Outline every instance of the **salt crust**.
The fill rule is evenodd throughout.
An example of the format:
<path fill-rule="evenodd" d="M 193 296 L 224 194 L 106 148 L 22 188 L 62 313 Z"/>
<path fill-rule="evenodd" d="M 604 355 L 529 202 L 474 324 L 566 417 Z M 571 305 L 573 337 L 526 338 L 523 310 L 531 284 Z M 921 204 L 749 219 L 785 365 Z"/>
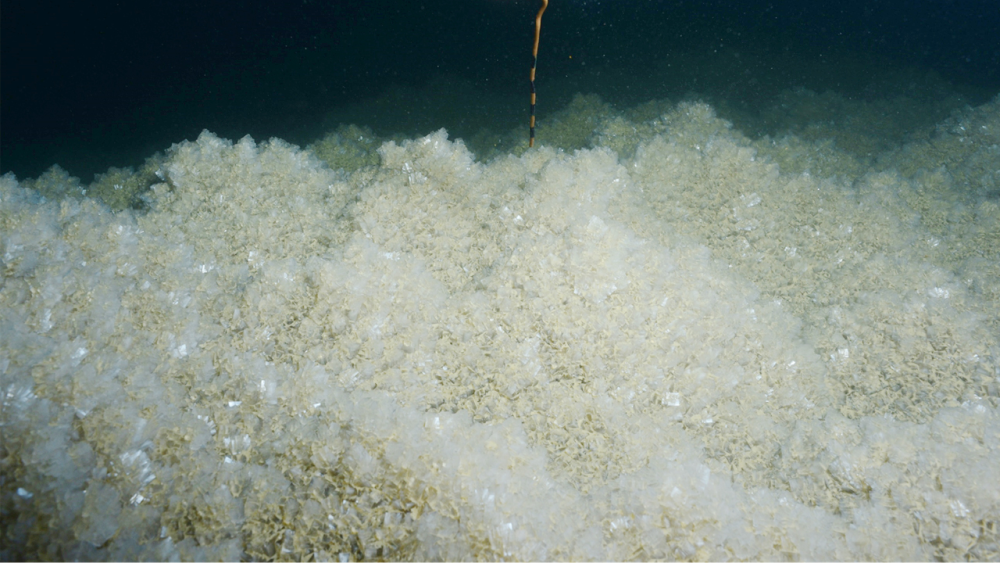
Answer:
<path fill-rule="evenodd" d="M 901 173 L 887 168 L 850 181 L 784 174 L 703 104 L 685 103 L 647 124 L 630 161 L 602 147 L 566 154 L 546 148 L 481 164 L 443 132 L 380 148 L 378 158 L 334 172 L 311 154 L 280 141 L 231 143 L 208 133 L 170 149 L 147 214 L 113 213 L 87 199 L 46 199 L 9 176 L 0 179 L 3 285 L 0 293 L 4 557 L 146 559 L 328 558 L 509 559 L 862 559 L 997 558 L 1000 514 L 997 324 L 1000 296 L 995 286 L 998 210 L 990 198 L 989 148 L 951 152 L 947 172 L 919 172 L 908 158 L 928 149 L 910 145 L 899 154 Z M 945 227 L 918 206 L 927 188 L 959 209 Z M 996 123 L 998 101 L 961 118 L 965 127 Z M 963 199 L 952 190 L 956 168 L 979 183 L 983 190 Z M 627 127 L 617 122 L 596 137 L 613 146 Z M 54 193 L 80 189 L 68 176 Z"/>

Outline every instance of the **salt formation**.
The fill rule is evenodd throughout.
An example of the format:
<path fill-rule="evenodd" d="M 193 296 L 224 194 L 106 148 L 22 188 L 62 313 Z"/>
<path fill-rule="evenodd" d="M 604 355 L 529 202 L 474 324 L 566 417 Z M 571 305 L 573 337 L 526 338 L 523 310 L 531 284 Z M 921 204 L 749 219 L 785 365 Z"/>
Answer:
<path fill-rule="evenodd" d="M 106 559 L 932 559 L 996 559 L 1000 554 L 1000 345 L 1000 103 L 999 99 L 943 123 L 935 140 L 909 143 L 859 178 L 792 171 L 794 138 L 751 142 L 702 104 L 685 103 L 646 123 L 599 119 L 593 148 L 569 153 L 545 148 L 481 163 L 443 131 L 359 155 L 367 164 L 333 170 L 309 152 L 279 141 L 230 143 L 209 133 L 174 146 L 159 166 L 146 213 L 113 212 L 85 197 L 44 198 L 9 175 L 0 179 L 2 432 L 2 557 Z M 65 185 L 55 192 L 80 194 L 80 185 Z"/>

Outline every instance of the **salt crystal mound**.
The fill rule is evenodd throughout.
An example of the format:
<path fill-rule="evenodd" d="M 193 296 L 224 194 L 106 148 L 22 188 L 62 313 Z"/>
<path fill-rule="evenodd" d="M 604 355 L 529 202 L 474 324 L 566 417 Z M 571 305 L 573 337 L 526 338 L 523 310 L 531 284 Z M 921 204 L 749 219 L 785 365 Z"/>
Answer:
<path fill-rule="evenodd" d="M 380 165 L 334 172 L 308 152 L 280 141 L 231 143 L 208 133 L 170 149 L 147 214 L 112 213 L 89 199 L 46 200 L 8 175 L 0 180 L 3 286 L 0 290 L 2 402 L 2 558 L 117 559 L 857 559 L 996 559 L 1000 554 L 999 292 L 995 275 L 1000 251 L 1000 209 L 988 188 L 962 198 L 945 170 L 931 183 L 887 169 L 851 181 L 784 173 L 703 104 L 682 104 L 653 123 L 629 161 L 600 146 L 569 154 L 545 148 L 481 163 L 443 132 L 379 148 Z M 996 127 L 959 168 L 989 187 Z M 948 222 L 925 223 L 917 207 L 952 198 Z M 968 116 L 970 127 L 997 122 L 999 99 Z M 897 156 L 904 160 L 926 149 L 915 145 Z"/>

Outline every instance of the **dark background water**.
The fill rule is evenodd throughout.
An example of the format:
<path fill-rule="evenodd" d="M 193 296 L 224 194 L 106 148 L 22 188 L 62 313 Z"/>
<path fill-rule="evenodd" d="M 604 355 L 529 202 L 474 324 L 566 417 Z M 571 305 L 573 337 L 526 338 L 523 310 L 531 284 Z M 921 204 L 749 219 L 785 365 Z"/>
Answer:
<path fill-rule="evenodd" d="M 455 137 L 472 131 L 473 115 L 515 127 L 527 120 L 527 79 L 537 0 L 363 0 L 64 2 L 4 1 L 0 21 L 0 172 L 13 171 L 19 178 L 34 177 L 56 162 L 85 181 L 110 166 L 139 165 L 144 157 L 207 129 L 227 138 L 277 136 L 300 144 L 310 142 L 342 120 L 370 126 L 380 133 L 424 133 L 445 125 Z M 577 91 L 598 93 L 620 106 L 695 91 L 752 107 L 781 89 L 798 86 L 859 96 L 885 66 L 932 69 L 974 104 L 1000 92 L 1000 4 L 997 0 L 811 1 L 551 0 L 543 21 L 538 77 L 540 106 L 552 111 Z M 675 74 L 666 79 L 642 80 L 650 68 L 683 56 Z M 391 106 L 367 103 L 390 92 Z M 742 80 L 756 88 L 728 88 Z"/>

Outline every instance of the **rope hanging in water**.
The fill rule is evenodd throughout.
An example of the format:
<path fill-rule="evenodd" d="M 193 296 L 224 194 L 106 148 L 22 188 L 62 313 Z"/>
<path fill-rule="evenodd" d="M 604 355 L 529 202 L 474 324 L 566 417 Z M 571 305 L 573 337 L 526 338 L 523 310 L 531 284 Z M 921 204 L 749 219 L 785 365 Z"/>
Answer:
<path fill-rule="evenodd" d="M 531 90 L 530 113 L 529 148 L 534 146 L 535 130 L 535 109 L 536 101 L 535 78 L 537 63 L 537 57 L 542 16 L 548 4 L 548 0 L 542 0 L 542 5 L 536 17 L 535 24 L 535 30 L 533 50 L 533 62 L 530 74 L 530 84 Z"/>

